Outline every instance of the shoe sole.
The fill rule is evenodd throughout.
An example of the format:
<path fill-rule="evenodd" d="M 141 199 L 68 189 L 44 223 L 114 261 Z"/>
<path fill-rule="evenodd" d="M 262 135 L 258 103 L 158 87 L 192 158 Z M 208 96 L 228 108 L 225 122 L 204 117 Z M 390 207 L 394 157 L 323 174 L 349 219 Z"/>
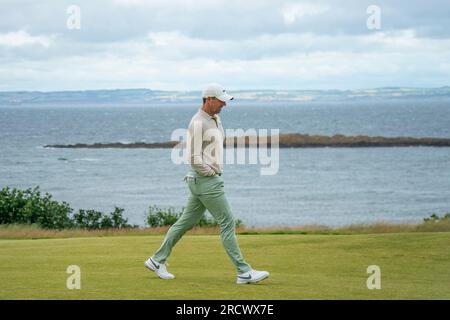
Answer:
<path fill-rule="evenodd" d="M 146 260 L 144 263 L 144 265 L 145 267 L 152 271 L 156 273 L 158 277 L 165 280 L 170 280 L 175 278 L 169 278 L 163 277 L 158 273 L 157 269 L 152 266 L 154 265 L 149 264 L 148 265 Z"/>
<path fill-rule="evenodd" d="M 263 280 L 267 279 L 269 276 L 269 274 L 265 276 L 258 279 L 245 280 L 243 279 L 238 279 L 236 283 L 239 284 L 252 284 L 260 282 Z"/>

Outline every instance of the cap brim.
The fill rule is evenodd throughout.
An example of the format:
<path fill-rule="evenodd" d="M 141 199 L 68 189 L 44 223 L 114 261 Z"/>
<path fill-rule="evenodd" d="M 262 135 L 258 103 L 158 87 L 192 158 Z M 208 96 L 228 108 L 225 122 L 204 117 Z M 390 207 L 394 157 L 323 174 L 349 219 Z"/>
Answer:
<path fill-rule="evenodd" d="M 225 92 L 221 95 L 216 97 L 218 99 L 222 101 L 223 102 L 230 101 L 228 100 L 233 100 L 234 98 L 234 97 Z"/>

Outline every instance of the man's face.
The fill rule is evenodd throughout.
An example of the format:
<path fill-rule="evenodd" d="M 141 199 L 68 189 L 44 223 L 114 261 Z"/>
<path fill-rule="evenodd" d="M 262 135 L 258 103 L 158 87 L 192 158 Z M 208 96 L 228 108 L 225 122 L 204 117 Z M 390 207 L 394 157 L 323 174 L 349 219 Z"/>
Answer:
<path fill-rule="evenodd" d="M 222 101 L 216 98 L 208 98 L 209 106 L 210 110 L 215 114 L 220 113 L 221 109 L 225 106 L 226 106 L 226 102 L 222 102 Z"/>

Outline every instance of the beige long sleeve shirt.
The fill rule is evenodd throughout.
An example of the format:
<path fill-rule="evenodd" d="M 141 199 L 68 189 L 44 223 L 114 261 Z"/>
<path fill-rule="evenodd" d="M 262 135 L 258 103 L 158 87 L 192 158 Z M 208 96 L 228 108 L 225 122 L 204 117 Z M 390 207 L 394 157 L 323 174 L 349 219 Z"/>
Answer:
<path fill-rule="evenodd" d="M 193 170 L 204 176 L 212 176 L 223 171 L 223 144 L 225 137 L 224 130 L 218 115 L 211 116 L 200 108 L 199 110 L 192 118 L 189 124 L 188 130 L 187 151 L 188 160 Z"/>

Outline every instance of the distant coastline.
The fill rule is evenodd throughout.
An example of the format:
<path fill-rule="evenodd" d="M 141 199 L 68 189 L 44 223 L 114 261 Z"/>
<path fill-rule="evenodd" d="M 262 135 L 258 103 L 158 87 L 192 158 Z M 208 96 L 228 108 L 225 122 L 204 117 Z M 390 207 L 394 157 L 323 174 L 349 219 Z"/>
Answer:
<path fill-rule="evenodd" d="M 450 138 L 440 138 L 424 137 L 420 138 L 410 137 L 386 137 L 376 136 L 374 137 L 361 135 L 355 136 L 347 136 L 339 134 L 332 136 L 312 135 L 296 133 L 291 133 L 287 134 L 280 134 L 278 143 L 280 148 L 306 148 L 329 147 L 408 147 L 417 146 L 450 147 Z M 183 147 L 183 143 L 179 141 L 165 141 L 167 142 L 144 143 L 145 142 L 125 143 L 118 142 L 108 143 L 99 143 L 87 144 L 83 143 L 71 144 L 61 144 L 45 145 L 44 148 L 71 148 L 75 149 L 80 148 L 100 149 L 109 148 L 137 149 L 141 148 L 148 149 L 164 149 L 176 147 Z M 241 142 L 241 146 L 250 147 L 259 147 L 261 142 L 263 146 L 271 147 L 272 142 L 271 136 L 267 140 L 267 144 L 263 141 L 258 141 L 254 143 L 250 136 L 245 136 L 245 143 L 240 136 Z M 237 147 L 239 140 L 237 137 L 227 137 L 223 147 L 227 145 Z"/>
<path fill-rule="evenodd" d="M 16 106 L 27 105 L 55 104 L 59 105 L 82 104 L 135 104 L 140 105 L 191 103 L 198 103 L 201 99 L 201 91 L 172 91 L 154 90 L 143 88 L 131 89 L 91 90 L 42 92 L 38 91 L 0 91 L 0 105 L 12 105 Z M 450 99 L 450 85 L 437 88 L 388 87 L 346 90 L 262 90 L 255 89 L 243 90 L 231 90 L 236 100 L 236 104 L 241 102 L 250 103 L 274 103 L 278 102 L 287 103 L 305 103 L 317 101 L 323 102 L 328 101 L 377 101 L 405 99 L 409 100 L 424 99 Z"/>

